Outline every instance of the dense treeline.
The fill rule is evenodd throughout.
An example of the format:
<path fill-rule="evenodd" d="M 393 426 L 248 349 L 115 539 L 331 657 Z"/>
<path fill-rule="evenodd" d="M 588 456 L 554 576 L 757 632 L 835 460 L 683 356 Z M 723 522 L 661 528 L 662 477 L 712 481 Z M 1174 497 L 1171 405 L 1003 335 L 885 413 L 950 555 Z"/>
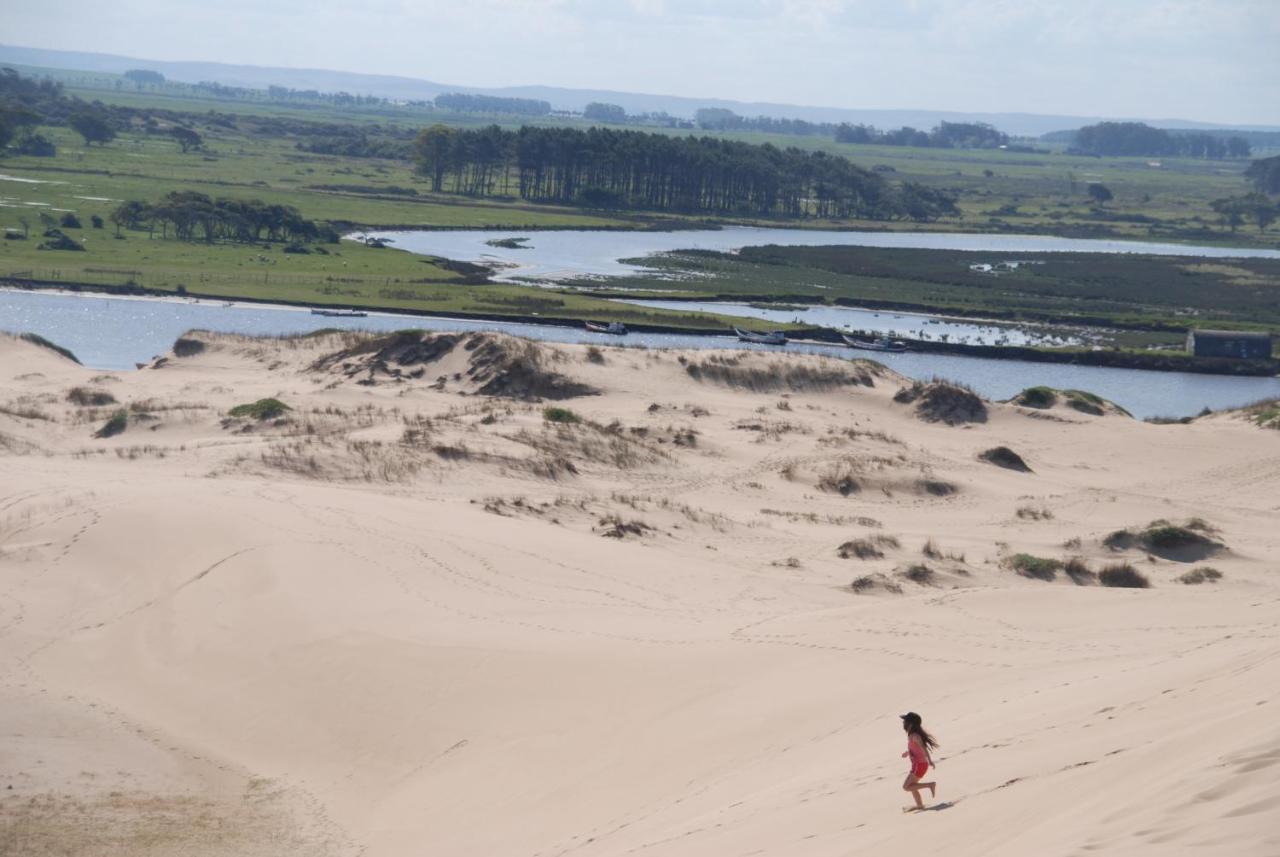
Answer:
<path fill-rule="evenodd" d="M 822 153 L 703 137 L 677 137 L 626 130 L 524 127 L 510 132 L 495 126 L 474 130 L 460 130 L 438 125 L 423 130 L 415 143 L 419 172 L 431 180 L 432 190 L 482 196 L 516 194 L 524 200 L 608 208 L 799 217 L 932 220 L 957 213 L 953 198 L 940 190 L 909 183 L 897 186 L 843 158 Z"/>
<path fill-rule="evenodd" d="M 934 148 L 967 148 L 972 149 L 995 148 L 1009 144 L 1008 136 L 986 123 L 953 123 L 943 121 L 928 132 L 905 126 L 895 130 L 881 131 L 869 125 L 843 123 L 835 128 L 834 137 L 837 142 L 856 144 L 869 144 Z"/>
<path fill-rule="evenodd" d="M 547 101 L 512 97 L 500 97 L 463 93 L 448 93 L 435 96 L 434 103 L 435 107 L 462 112 L 539 116 L 549 115 L 552 106 Z"/>
<path fill-rule="evenodd" d="M 1070 143 L 1069 153 L 1097 156 L 1137 156 L 1146 157 L 1179 156 L 1214 159 L 1248 157 L 1251 152 L 1250 142 L 1238 135 L 1227 136 L 1201 131 L 1173 131 L 1157 128 L 1138 122 L 1101 122 L 1064 134 L 1060 131 L 1041 139 L 1056 139 Z"/>
<path fill-rule="evenodd" d="M 336 242 L 339 234 L 329 226 L 306 219 L 292 206 L 265 203 L 255 199 L 247 200 L 223 198 L 213 199 L 202 193 L 191 191 L 175 191 L 167 194 L 154 204 L 131 199 L 122 203 L 110 214 L 110 219 L 116 226 L 118 235 L 121 228 L 155 230 L 160 229 L 164 238 L 172 230 L 174 237 L 184 240 L 225 241 L 248 243 L 268 241 L 300 244 L 317 240 Z"/>
<path fill-rule="evenodd" d="M 815 123 L 797 119 L 771 117 L 767 116 L 745 117 L 725 108 L 700 108 L 695 113 L 695 123 L 699 129 L 717 131 L 751 131 L 802 136 L 831 136 L 835 131 L 836 126 L 831 123 Z"/>

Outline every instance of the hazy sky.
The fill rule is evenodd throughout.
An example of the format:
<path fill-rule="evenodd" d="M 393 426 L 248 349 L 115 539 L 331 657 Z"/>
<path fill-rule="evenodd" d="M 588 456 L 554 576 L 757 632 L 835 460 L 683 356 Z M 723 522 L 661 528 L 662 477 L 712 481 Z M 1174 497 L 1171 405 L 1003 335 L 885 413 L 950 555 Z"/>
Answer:
<path fill-rule="evenodd" d="M 857 108 L 904 108 L 1199 119 L 1214 122 L 1280 124 L 1280 0 L 307 0 L 219 0 L 193 3 L 182 0 L 0 0 L 0 42 L 24 46 L 105 52 L 168 60 L 190 59 L 395 74 L 474 86 L 536 84 Z"/>

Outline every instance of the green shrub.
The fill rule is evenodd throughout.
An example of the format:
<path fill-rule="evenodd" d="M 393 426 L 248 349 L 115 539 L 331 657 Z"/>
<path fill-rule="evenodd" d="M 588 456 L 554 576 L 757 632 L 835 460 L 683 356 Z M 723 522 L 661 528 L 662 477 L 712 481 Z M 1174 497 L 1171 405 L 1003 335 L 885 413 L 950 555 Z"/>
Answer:
<path fill-rule="evenodd" d="M 274 398 L 264 398 L 251 403 L 241 404 L 230 409 L 229 416 L 240 418 L 249 418 L 261 421 L 279 418 L 292 409 L 289 406 Z"/>
<path fill-rule="evenodd" d="M 1062 563 L 1055 559 L 1037 557 L 1026 553 L 1019 553 L 1009 559 L 1007 564 L 1018 573 L 1030 578 L 1048 581 L 1054 580 L 1057 572 L 1062 568 Z"/>
<path fill-rule="evenodd" d="M 112 415 L 94 435 L 97 438 L 108 438 L 122 433 L 126 430 L 128 422 L 127 412 L 122 409 L 116 411 Z"/>
<path fill-rule="evenodd" d="M 1147 578 L 1128 563 L 1119 563 L 1107 566 L 1098 575 L 1099 582 L 1104 586 L 1126 588 L 1150 588 L 1150 582 Z"/>
<path fill-rule="evenodd" d="M 582 422 L 581 418 L 571 410 L 566 408 L 550 406 L 543 409 L 543 419 L 548 422 L 564 424 L 577 424 Z"/>
<path fill-rule="evenodd" d="M 1040 409 L 1046 409 L 1052 407 L 1057 401 L 1057 392 L 1053 388 L 1045 386 L 1038 386 L 1025 389 L 1014 399 L 1014 403 L 1022 406 Z"/>

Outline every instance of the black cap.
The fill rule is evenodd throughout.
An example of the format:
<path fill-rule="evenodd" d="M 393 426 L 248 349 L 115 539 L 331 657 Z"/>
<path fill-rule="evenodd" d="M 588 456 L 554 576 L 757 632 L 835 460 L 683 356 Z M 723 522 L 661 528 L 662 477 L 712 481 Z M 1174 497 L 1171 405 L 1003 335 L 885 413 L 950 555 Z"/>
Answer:
<path fill-rule="evenodd" d="M 900 719 L 912 724 L 918 725 L 922 722 L 920 715 L 914 712 L 909 712 L 900 716 Z"/>

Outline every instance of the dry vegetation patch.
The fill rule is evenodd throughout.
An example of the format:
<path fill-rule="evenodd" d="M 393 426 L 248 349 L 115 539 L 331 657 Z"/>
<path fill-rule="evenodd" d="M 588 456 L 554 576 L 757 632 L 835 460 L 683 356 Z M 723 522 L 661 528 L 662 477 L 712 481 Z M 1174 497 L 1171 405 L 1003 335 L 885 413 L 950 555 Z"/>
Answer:
<path fill-rule="evenodd" d="M 1196 585 L 1207 582 L 1211 583 L 1215 583 L 1223 577 L 1222 573 L 1213 567 L 1206 566 L 1202 566 L 1185 573 L 1177 578 L 1178 582 L 1190 585 Z"/>
<path fill-rule="evenodd" d="M 843 543 L 837 549 L 837 555 L 844 559 L 854 558 L 864 560 L 884 558 L 884 549 L 900 549 L 900 542 L 896 537 L 888 535 L 874 535 L 867 537 L 854 539 Z"/>
<path fill-rule="evenodd" d="M 763 363 L 754 355 L 746 354 L 716 355 L 712 354 L 700 360 L 692 360 L 683 356 L 679 358 L 689 376 L 700 382 L 709 382 L 757 393 L 823 391 L 850 386 L 874 387 L 874 378 L 871 369 L 865 364 L 822 360 L 810 362 L 788 361 L 774 359 Z"/>
<path fill-rule="evenodd" d="M 408 330 L 380 336 L 370 336 L 315 360 L 310 367 L 313 372 L 336 372 L 361 384 L 374 385 L 383 382 L 402 382 L 426 379 L 429 368 L 461 349 L 466 360 L 465 380 L 475 394 L 533 401 L 542 399 L 559 400 L 599 394 L 598 389 L 565 376 L 549 366 L 562 355 L 532 341 L 495 333 L 432 333 Z M 443 388 L 445 376 L 438 376 L 436 385 Z"/>
<path fill-rule="evenodd" d="M 871 594 L 877 592 L 886 592 L 892 594 L 902 594 L 902 586 L 882 573 L 876 573 L 858 577 L 851 582 L 850 587 L 853 592 L 859 594 Z"/>
<path fill-rule="evenodd" d="M 917 381 L 908 387 L 901 388 L 894 396 L 894 401 L 903 404 L 914 404 L 917 417 L 926 422 L 940 422 L 951 426 L 986 422 L 988 414 L 986 403 L 972 389 L 960 384 L 938 380 L 926 383 Z"/>
<path fill-rule="evenodd" d="M 1150 580 L 1128 563 L 1117 563 L 1106 566 L 1098 573 L 1098 581 L 1102 586 L 1125 588 L 1150 588 Z"/>

